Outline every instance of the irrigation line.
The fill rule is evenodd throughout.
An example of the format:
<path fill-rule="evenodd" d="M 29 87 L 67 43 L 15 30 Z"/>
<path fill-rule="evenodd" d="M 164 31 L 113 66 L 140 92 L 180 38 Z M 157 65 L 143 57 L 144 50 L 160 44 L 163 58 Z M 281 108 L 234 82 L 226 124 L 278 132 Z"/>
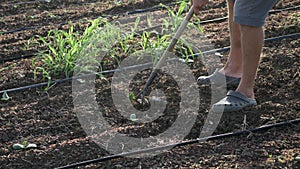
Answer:
<path fill-rule="evenodd" d="M 198 22 L 194 22 L 195 25 L 202 24 L 207 24 L 216 22 L 220 22 L 228 19 L 226 18 L 228 17 L 221 17 L 223 18 L 218 18 L 209 20 L 205 20 Z M 33 54 L 27 54 L 29 55 L 25 55 L 17 57 L 5 59 L 0 59 L 0 63 L 11 61 L 27 58 L 33 57 L 35 55 Z M 15 30 L 2 33 L 4 34 L 8 34 L 12 33 L 17 32 L 28 30 L 33 30 L 36 28 L 34 27 L 29 27 L 25 28 L 17 29 Z M 140 32 L 145 31 L 153 29 L 162 27 L 162 25 L 158 25 L 150 28 L 145 29 Z M 37 28 L 41 28 L 43 26 L 37 26 L 39 27 L 35 27 Z M 61 26 L 60 24 L 59 26 Z"/>
<path fill-rule="evenodd" d="M 299 38 L 300 37 L 300 33 L 296 33 L 292 34 L 284 35 L 281 36 L 273 37 L 265 39 L 264 42 L 267 43 L 265 42 L 270 42 L 277 41 L 289 38 Z"/>
<path fill-rule="evenodd" d="M 29 55 L 24 55 L 16 57 L 5 59 L 0 59 L 0 63 L 12 61 L 22 59 L 29 58 L 34 56 L 34 54 L 27 54 Z M 200 24 L 205 24 L 217 22 L 223 21 L 227 19 L 227 17 L 222 17 L 224 18 L 220 18 L 209 20 L 207 20 L 201 21 Z M 163 25 L 158 25 L 156 26 L 142 30 L 137 32 L 139 34 L 143 32 L 143 31 L 147 31 L 155 29 L 160 27 Z M 196 25 L 199 24 L 199 23 L 195 22 L 194 24 Z M 279 41 L 281 38 L 281 36 L 279 36 L 278 39 Z M 265 42 L 268 42 L 268 39 L 266 39 Z M 294 36 L 294 34 L 291 34 L 291 36 Z M 229 50 L 228 48 L 227 50 Z"/>
<path fill-rule="evenodd" d="M 224 21 L 228 19 L 228 17 L 223 17 L 219 18 L 207 20 L 205 20 L 198 22 L 194 22 L 195 25 L 202 24 L 207 24 L 211 23 L 220 22 Z M 32 30 L 44 27 L 46 26 L 36 26 L 34 27 L 26 27 L 18 29 L 12 31 L 2 32 L 2 34 L 8 34 L 23 31 L 28 30 Z M 27 58 L 33 57 L 35 55 L 33 54 L 27 54 L 29 55 L 25 55 L 17 57 L 5 59 L 0 59 L 0 63 L 17 60 Z M 283 11 L 287 11 L 289 10 L 296 9 L 300 8 L 300 6 L 295 6 L 297 7 L 293 7 L 281 9 L 271 11 L 270 13 L 275 13 Z M 62 23 L 57 26 L 61 26 L 67 23 L 65 22 Z M 167 4 L 167 6 L 170 5 L 170 6 L 174 4 L 175 3 L 169 3 L 171 4 Z M 142 13 L 141 10 L 137 10 L 137 12 Z M 128 15 L 133 14 L 133 12 L 129 12 Z M 162 25 L 159 25 L 155 27 L 159 27 Z M 152 8 L 154 8 L 153 6 Z M 150 27 L 149 29 L 151 29 Z"/>
<path fill-rule="evenodd" d="M 48 0 L 34 0 L 36 1 L 23 2 L 19 2 L 13 3 L 15 2 L 10 3 L 2 4 L 7 6 L 9 5 L 13 5 L 11 6 L 16 5 L 28 4 L 43 3 L 54 3 L 50 1 L 53 1 L 51 0 L 46 1 Z M 81 5 L 94 4 L 98 2 L 86 2 L 82 4 L 79 5 Z M 170 4 L 176 4 L 176 2 L 172 2 L 172 3 L 167 4 L 170 5 L 168 4 L 172 5 Z M 152 6 L 151 8 L 153 8 Z"/>
<path fill-rule="evenodd" d="M 42 3 L 40 2 L 44 3 L 42 2 L 46 3 L 50 3 L 46 1 L 48 0 L 35 0 L 35 1 L 22 2 L 12 3 L 8 3 L 3 5 L 16 5 L 29 4 Z"/>
<path fill-rule="evenodd" d="M 0 63 L 13 61 L 23 59 L 30 58 L 36 55 L 32 54 L 26 54 L 28 55 L 23 55 L 16 57 L 8 58 L 4 59 L 0 59 Z"/>
<path fill-rule="evenodd" d="M 78 79 L 85 78 L 91 76 L 100 75 L 100 74 L 104 75 L 113 73 L 122 71 L 126 71 L 135 69 L 139 68 L 146 67 L 153 65 L 153 63 L 149 63 L 151 62 L 148 63 L 131 66 L 125 68 L 110 70 L 102 71 L 98 73 L 92 73 L 80 76 L 72 77 L 67 78 L 63 79 L 54 80 L 50 82 L 44 82 L 36 84 L 20 87 L 9 89 L 4 90 L 0 91 L 0 94 L 11 92 L 19 91 L 29 89 L 46 86 L 54 84 L 57 84 L 66 82 Z M 171 61 L 173 60 L 168 60 Z"/>
<path fill-rule="evenodd" d="M 164 8 L 159 5 L 157 5 L 152 7 L 144 9 L 139 9 L 129 12 L 113 15 L 107 15 L 101 16 L 105 18 L 110 18 L 123 16 L 144 13 Z M 3 34 L 8 34 L 15 33 L 27 30 L 31 30 L 38 29 L 44 27 L 51 26 L 49 25 L 43 25 L 45 26 L 40 26 L 26 27 L 20 28 L 13 30 L 0 33 Z M 283 11 L 294 10 L 300 8 L 300 5 L 297 6 L 274 10 L 272 10 L 268 13 L 273 13 L 271 14 L 278 13 Z M 214 22 L 218 22 L 223 21 L 227 19 L 227 17 L 221 17 L 223 18 L 218 18 L 204 21 L 200 21 L 200 24 L 205 24 Z M 66 24 L 69 22 L 63 22 L 59 24 L 56 24 L 56 26 L 61 26 Z M 178 3 L 174 2 L 172 3 L 166 4 L 166 6 L 171 6 Z M 91 19 L 95 19 L 100 17 L 95 17 Z M 76 22 L 78 22 L 78 20 L 73 21 Z"/>
<path fill-rule="evenodd" d="M 230 50 L 230 46 L 222 48 L 210 50 L 202 53 L 197 53 L 193 55 L 191 55 L 187 56 L 191 59 L 194 58 L 199 57 L 199 55 L 201 56 L 203 54 L 211 54 L 225 52 Z M 276 41 L 277 41 L 289 38 L 298 38 L 300 37 L 300 33 L 293 33 L 295 34 L 291 34 L 274 37 L 268 38 L 267 38 L 263 41 L 266 43 Z"/>
<path fill-rule="evenodd" d="M 274 9 L 269 12 L 271 14 L 282 12 L 284 11 L 295 10 L 300 8 L 299 4 L 298 6 L 291 7 L 280 9 Z"/>
<path fill-rule="evenodd" d="M 144 9 L 139 9 L 129 12 L 122 13 L 113 15 L 105 15 L 101 16 L 101 17 L 108 18 L 119 17 L 121 16 L 132 15 L 136 14 L 149 12 L 154 10 L 157 9 L 157 10 L 163 8 L 159 5 L 156 5 L 156 6 Z M 23 31 L 30 30 L 38 29 L 44 27 L 51 26 L 49 25 L 45 25 L 43 26 L 39 26 L 27 27 L 19 28 L 14 30 L 3 32 L 1 33 L 4 34 L 8 34 L 15 33 Z M 69 21 L 67 22 L 63 22 L 55 25 L 59 27 L 68 23 Z M 164 4 L 167 6 L 171 6 L 175 4 L 176 4 L 176 2 L 172 2 L 174 3 Z M 100 17 L 98 17 L 94 17 L 91 19 L 96 19 Z M 76 20 L 73 22 L 77 22 L 80 20 Z"/>
<path fill-rule="evenodd" d="M 156 151 L 166 150 L 170 148 L 177 147 L 182 147 L 182 146 L 194 144 L 211 140 L 217 140 L 230 137 L 239 136 L 252 133 L 268 130 L 272 128 L 275 128 L 289 125 L 293 124 L 297 124 L 300 123 L 300 119 L 296 119 L 288 121 L 282 122 L 281 122 L 273 124 L 265 125 L 247 130 L 244 130 L 236 132 L 232 132 L 216 135 L 200 138 L 190 140 L 176 143 L 170 144 L 164 146 L 160 146 L 152 148 L 147 148 L 145 149 L 128 152 L 126 152 L 118 154 L 106 156 L 94 159 L 80 162 L 67 165 L 56 168 L 57 169 L 67 169 L 82 166 L 106 161 L 114 159 L 121 158 L 128 156 L 139 155 L 144 153 L 148 153 Z"/>
<path fill-rule="evenodd" d="M 0 91 L 0 94 L 11 92 L 19 91 L 28 89 L 40 87 L 49 85 L 50 84 L 56 84 L 65 82 L 82 78 L 90 76 L 95 76 L 95 74 L 89 74 L 87 75 L 80 76 L 74 77 L 70 77 L 68 78 L 51 81 L 50 83 L 46 82 L 30 85 L 16 88 L 8 89 Z M 99 72 L 99 74 L 105 75 L 108 74 L 114 73 L 118 71 L 124 71 L 131 70 L 139 68 L 148 67 L 154 64 L 152 63 L 148 62 L 150 63 L 141 64 L 127 67 L 120 69 L 108 70 Z M 225 47 L 223 48 L 215 49 L 207 51 L 201 53 L 197 53 L 192 55 L 187 56 L 192 59 L 192 58 L 196 58 L 203 55 L 218 53 L 225 52 L 230 50 L 230 47 Z M 265 42 L 269 42 L 276 41 L 288 38 L 296 38 L 300 37 L 300 33 L 294 33 L 296 34 L 292 34 L 275 37 L 265 39 Z M 168 61 L 172 61 L 180 59 L 178 58 L 169 59 Z"/>

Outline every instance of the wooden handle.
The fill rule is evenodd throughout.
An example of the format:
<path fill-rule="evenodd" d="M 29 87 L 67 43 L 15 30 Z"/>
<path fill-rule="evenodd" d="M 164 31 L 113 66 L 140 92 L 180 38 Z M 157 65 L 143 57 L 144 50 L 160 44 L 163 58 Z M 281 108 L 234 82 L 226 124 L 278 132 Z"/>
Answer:
<path fill-rule="evenodd" d="M 169 45 L 156 65 L 154 69 L 151 73 L 150 76 L 147 81 L 146 84 L 143 89 L 138 95 L 140 95 L 140 93 L 143 101 L 145 96 L 146 90 L 150 85 L 156 76 L 158 71 L 165 63 L 167 59 L 171 54 L 177 42 L 187 25 L 194 13 L 193 7 L 192 5 L 189 11 L 184 19 L 181 23 L 172 39 L 171 43 Z"/>
<path fill-rule="evenodd" d="M 182 22 L 181 23 L 171 41 L 171 42 L 162 56 L 155 67 L 155 69 L 160 69 L 162 67 L 166 60 L 170 55 L 172 53 L 175 46 L 187 25 L 189 21 L 192 17 L 194 13 L 194 10 L 192 5 L 189 11 Z"/>

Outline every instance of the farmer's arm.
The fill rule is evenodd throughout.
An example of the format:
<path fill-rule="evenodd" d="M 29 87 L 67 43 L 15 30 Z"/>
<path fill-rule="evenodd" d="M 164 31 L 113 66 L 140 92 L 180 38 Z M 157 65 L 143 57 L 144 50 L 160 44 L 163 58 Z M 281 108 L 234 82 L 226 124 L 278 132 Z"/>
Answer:
<path fill-rule="evenodd" d="M 195 14 L 199 14 L 199 10 L 209 2 L 209 0 L 192 0 L 192 3 L 194 8 L 194 12 Z"/>

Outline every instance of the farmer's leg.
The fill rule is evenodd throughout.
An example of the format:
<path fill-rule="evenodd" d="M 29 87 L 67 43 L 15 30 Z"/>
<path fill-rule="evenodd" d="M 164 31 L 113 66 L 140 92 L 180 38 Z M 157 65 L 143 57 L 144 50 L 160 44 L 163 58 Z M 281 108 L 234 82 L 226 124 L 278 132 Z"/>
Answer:
<path fill-rule="evenodd" d="M 263 0 L 236 0 L 235 6 L 234 8 L 235 12 L 234 17 L 234 21 L 240 24 L 241 35 L 242 57 L 243 61 L 242 68 L 242 78 L 240 83 L 236 91 L 241 93 L 250 98 L 254 98 L 254 91 L 253 93 L 254 83 L 255 79 L 260 57 L 263 44 L 264 34 L 262 26 L 263 26 L 269 10 L 273 7 L 277 0 L 271 0 L 267 1 Z"/>
<path fill-rule="evenodd" d="M 234 21 L 240 25 L 241 36 L 242 58 L 242 77 L 236 92 L 230 91 L 226 97 L 213 105 L 212 108 L 213 111 L 235 111 L 240 110 L 246 107 L 251 106 L 257 105 L 254 94 L 253 88 L 260 57 L 263 44 L 264 35 L 262 26 L 263 26 L 269 11 L 273 6 L 277 0 L 236 0 L 234 6 Z"/>
<path fill-rule="evenodd" d="M 230 34 L 230 49 L 229 56 L 225 65 L 223 69 L 220 70 L 220 72 L 229 76 L 236 77 L 241 77 L 242 73 L 242 56 L 241 45 L 240 28 L 238 24 L 234 22 L 233 23 L 234 9 L 234 1 L 232 0 L 227 0 L 228 8 L 228 22 Z"/>
<path fill-rule="evenodd" d="M 254 87 L 254 83 L 258 66 L 262 48 L 263 44 L 264 35 L 262 27 L 255 27 L 244 25 L 240 25 L 241 31 L 241 41 L 243 58 L 242 71 L 242 75 L 241 81 L 236 91 L 237 91 L 241 93 L 250 98 L 254 98 L 254 93 L 253 89 Z"/>

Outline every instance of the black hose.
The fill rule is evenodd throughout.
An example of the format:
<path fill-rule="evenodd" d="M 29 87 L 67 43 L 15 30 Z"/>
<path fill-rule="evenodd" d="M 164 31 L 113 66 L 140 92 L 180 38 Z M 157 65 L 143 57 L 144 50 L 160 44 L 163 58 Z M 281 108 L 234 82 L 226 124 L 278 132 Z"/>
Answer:
<path fill-rule="evenodd" d="M 122 13 L 113 15 L 106 15 L 100 17 L 107 18 L 110 18 L 122 16 L 129 15 L 137 14 L 141 13 L 145 13 L 150 11 L 157 10 L 163 8 L 159 5 L 144 9 L 139 9 L 129 12 Z M 50 25 L 45 25 L 43 26 L 39 26 L 27 27 L 19 28 L 14 30 L 3 32 L 0 33 L 2 34 L 8 34 L 15 33 L 27 30 L 32 30 L 48 26 Z M 62 22 L 62 23 L 55 25 L 57 26 L 61 26 L 66 24 L 69 22 Z M 177 3 L 178 2 L 173 2 L 171 3 L 165 5 L 167 6 L 171 6 Z M 91 18 L 94 19 L 99 18 L 99 17 L 95 17 Z M 73 22 L 78 22 L 78 20 L 76 20 Z"/>
<path fill-rule="evenodd" d="M 118 16 L 131 15 L 135 14 L 144 13 L 160 9 L 163 8 L 159 5 L 156 6 L 144 9 L 139 9 L 129 12 L 122 13 L 120 14 L 103 16 L 101 17 L 108 18 L 114 17 Z M 4 34 L 9 34 L 23 31 L 28 30 L 32 30 L 48 26 L 49 25 L 45 25 L 43 26 L 25 27 L 16 29 L 14 30 L 3 32 L 1 33 Z M 293 6 L 295 7 L 283 8 L 284 9 L 271 10 L 270 13 L 276 13 L 289 10 L 294 10 L 300 8 L 300 6 Z M 223 18 L 218 18 L 205 21 L 200 21 L 200 24 L 212 23 L 213 22 L 219 22 L 227 19 L 227 17 L 221 17 Z M 57 24 L 57 26 L 61 26 L 66 24 L 69 22 L 63 22 L 59 24 Z M 171 3 L 165 5 L 167 6 L 171 6 L 177 3 L 175 2 Z M 96 17 L 92 19 L 95 19 L 100 17 Z M 76 22 L 78 22 L 78 20 L 73 21 Z"/>
<path fill-rule="evenodd" d="M 1 33 L 3 34 L 8 34 L 22 31 L 29 30 L 33 30 L 35 29 L 45 27 L 43 26 L 38 26 L 34 27 L 28 27 L 20 28 L 15 30 L 4 32 Z M 27 58 L 33 57 L 35 55 L 33 54 L 27 54 L 29 55 L 25 55 L 17 57 L 5 59 L 0 59 L 0 63 L 17 60 Z M 193 24 L 205 24 L 217 22 L 221 22 L 228 19 L 228 17 L 220 17 L 222 18 L 218 18 L 209 20 L 200 21 L 200 23 L 196 22 Z M 295 9 L 298 9 L 300 6 L 294 6 L 296 7 L 285 8 L 283 9 L 273 10 L 269 13 L 275 13 L 279 12 L 284 11 Z M 127 12 L 128 15 L 134 14 L 135 12 L 138 13 L 142 13 L 143 11 L 142 9 L 140 10 L 133 11 L 131 12 Z M 153 10 L 157 7 L 151 7 L 153 8 L 143 9 L 145 10 L 144 12 L 146 12 L 148 10 Z M 59 26 L 66 24 L 66 22 L 62 22 L 64 23 L 59 24 Z M 170 6 L 174 4 L 175 3 L 169 3 L 171 4 L 167 4 L 168 7 L 168 5 Z"/>
<path fill-rule="evenodd" d="M 16 57 L 1 59 L 0 58 L 0 63 L 13 61 L 23 59 L 30 58 L 36 55 L 32 54 L 26 54 L 28 55 L 24 55 Z"/>
<path fill-rule="evenodd" d="M 17 91 L 34 88 L 39 87 L 46 86 L 50 84 L 62 83 L 65 82 L 77 79 L 88 76 L 93 76 L 96 74 L 91 74 L 87 75 L 78 77 L 73 77 L 51 81 L 50 83 L 46 82 L 41 83 L 32 85 L 15 88 L 9 89 L 4 90 L 0 91 L 0 94 Z M 117 71 L 123 71 L 130 70 L 138 68 L 142 68 L 154 64 L 152 63 L 146 63 L 144 64 L 136 65 L 119 69 L 110 70 L 99 72 L 99 74 L 104 74 L 102 75 L 114 73 Z M 187 56 L 192 59 L 192 58 L 196 58 L 204 54 L 213 54 L 219 52 L 219 53 L 229 51 L 230 49 L 230 47 L 225 47 L 223 48 L 215 49 L 207 51 L 201 53 L 197 53 L 192 55 Z M 294 33 L 296 34 L 291 34 L 275 37 L 265 39 L 265 42 L 269 42 L 276 41 L 288 38 L 296 38 L 300 37 L 300 33 Z M 167 61 L 172 61 L 175 59 L 170 59 Z"/>
<path fill-rule="evenodd" d="M 160 150 L 164 150 L 175 147 L 179 147 L 183 146 L 211 140 L 215 140 L 236 136 L 240 136 L 246 134 L 262 131 L 264 131 L 272 128 L 284 126 L 292 124 L 296 124 L 300 123 L 300 119 L 295 119 L 289 121 L 276 123 L 274 124 L 265 125 L 255 128 L 247 130 L 244 130 L 236 132 L 232 132 L 216 135 L 200 138 L 190 140 L 162 146 L 151 148 L 144 149 L 135 151 L 127 152 L 119 154 L 111 155 L 103 157 L 85 161 L 80 162 L 67 165 L 56 168 L 57 169 L 66 169 L 78 167 L 80 166 L 92 164 L 110 160 L 120 158 L 127 156 L 131 156 L 146 153 L 152 152 Z"/>
<path fill-rule="evenodd" d="M 275 41 L 287 38 L 290 38 L 299 37 L 298 33 L 294 33 L 296 34 L 292 34 L 280 36 L 272 38 L 269 38 L 265 39 L 265 42 Z M 17 57 L 16 57 L 5 59 L 0 59 L 0 63 L 11 61 L 22 59 L 29 58 L 34 56 L 34 54 L 27 54 L 29 55 L 25 55 Z M 214 52 L 222 52 L 227 51 L 231 48 L 228 47 L 224 47 L 226 48 L 218 49 L 210 51 L 210 53 Z M 217 20 L 205 20 L 207 21 L 202 21 L 203 23 L 207 23 L 212 22 Z M 226 17 L 224 18 L 219 18 L 218 22 L 220 20 L 227 19 Z M 190 57 L 194 57 L 196 56 L 192 56 Z M 209 54 L 209 53 L 205 53 L 208 54 Z"/>
<path fill-rule="evenodd" d="M 12 3 L 4 4 L 7 5 L 12 5 L 12 6 L 16 5 L 29 4 L 33 4 L 42 2 L 46 2 L 46 0 L 36 0 L 34 1 L 22 2 Z"/>
<path fill-rule="evenodd" d="M 201 56 L 203 54 L 211 54 L 225 52 L 230 50 L 230 47 L 225 47 L 223 48 L 215 49 L 207 51 L 202 53 L 198 53 L 191 55 L 187 56 L 191 59 L 194 58 L 199 57 L 199 55 Z M 300 37 L 300 33 L 296 33 L 292 34 L 284 35 L 281 36 L 273 37 L 265 39 L 264 42 L 267 43 L 275 41 L 278 41 L 283 39 L 292 38 L 298 38 Z"/>

